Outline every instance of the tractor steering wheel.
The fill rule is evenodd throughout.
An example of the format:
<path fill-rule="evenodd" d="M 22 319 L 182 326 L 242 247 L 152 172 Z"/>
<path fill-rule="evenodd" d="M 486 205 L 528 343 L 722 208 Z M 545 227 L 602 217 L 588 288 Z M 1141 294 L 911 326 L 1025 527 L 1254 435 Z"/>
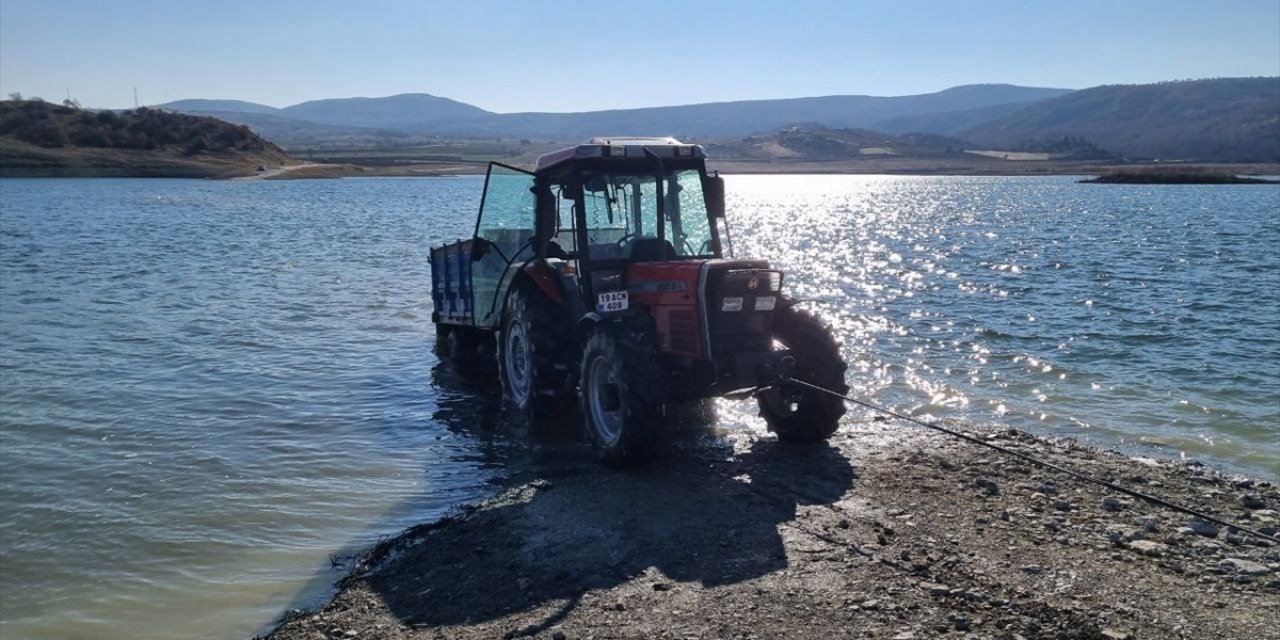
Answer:
<path fill-rule="evenodd" d="M 642 234 L 636 233 L 626 233 L 616 242 L 620 247 L 624 246 L 631 239 L 639 237 Z"/>

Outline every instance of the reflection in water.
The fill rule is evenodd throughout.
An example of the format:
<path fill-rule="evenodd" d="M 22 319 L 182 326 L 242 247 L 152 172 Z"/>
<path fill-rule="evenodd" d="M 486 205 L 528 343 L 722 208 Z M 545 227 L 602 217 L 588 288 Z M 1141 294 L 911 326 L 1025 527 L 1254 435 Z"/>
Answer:
<path fill-rule="evenodd" d="M 595 465 L 594 459 L 582 433 L 581 416 L 576 413 L 533 422 L 503 401 L 492 355 L 442 355 L 431 369 L 431 381 L 436 407 L 431 419 L 452 433 L 472 439 L 476 445 L 467 458 L 493 471 L 493 482 L 503 485 L 526 479 L 568 473 L 585 465 Z"/>

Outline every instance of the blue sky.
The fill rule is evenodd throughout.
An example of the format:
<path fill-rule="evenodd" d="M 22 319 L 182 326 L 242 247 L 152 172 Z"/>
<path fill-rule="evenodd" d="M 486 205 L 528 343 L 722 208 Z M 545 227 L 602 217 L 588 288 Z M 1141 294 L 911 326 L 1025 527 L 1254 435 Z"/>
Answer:
<path fill-rule="evenodd" d="M 631 1 L 415 2 L 403 0 L 344 2 L 276 0 L 168 1 L 0 0 L 0 93 L 18 92 L 60 100 L 69 92 L 88 107 L 131 107 L 135 85 L 144 105 L 191 97 L 244 99 L 280 107 L 309 99 L 422 92 L 453 98 L 495 111 L 573 111 L 729 100 L 843 94 L 898 95 L 929 92 L 960 84 L 994 82 L 1070 88 L 1203 77 L 1280 75 L 1280 0 L 1172 0 L 927 2 L 907 0 L 884 2 Z"/>

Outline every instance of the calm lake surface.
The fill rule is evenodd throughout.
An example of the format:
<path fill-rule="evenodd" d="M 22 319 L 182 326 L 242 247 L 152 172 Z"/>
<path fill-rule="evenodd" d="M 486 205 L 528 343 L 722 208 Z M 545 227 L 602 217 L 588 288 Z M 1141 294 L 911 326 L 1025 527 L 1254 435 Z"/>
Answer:
<path fill-rule="evenodd" d="M 482 177 L 263 182 L 156 180 L 0 180 L 0 634 L 5 638 L 231 638 L 252 635 L 288 607 L 312 605 L 339 576 L 329 561 L 549 465 L 590 463 L 584 444 L 511 433 L 489 386 L 472 383 L 434 356 L 427 246 L 471 233 Z M 903 411 L 971 423 L 1002 423 L 1149 456 L 1190 457 L 1261 478 L 1280 479 L 1280 186 L 1147 186 L 1075 184 L 1072 178 L 741 176 L 727 179 L 736 255 L 771 258 L 789 273 L 786 287 L 832 321 L 843 340 L 853 394 Z M 764 431 L 748 407 L 722 401 L 720 426 L 733 431 Z"/>

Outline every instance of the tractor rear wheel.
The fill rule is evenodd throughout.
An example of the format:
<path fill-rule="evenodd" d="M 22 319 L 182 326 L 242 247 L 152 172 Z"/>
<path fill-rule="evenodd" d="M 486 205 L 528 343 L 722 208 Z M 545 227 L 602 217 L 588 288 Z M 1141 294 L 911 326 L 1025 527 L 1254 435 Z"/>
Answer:
<path fill-rule="evenodd" d="M 656 451 L 665 391 L 663 373 L 657 362 L 652 340 L 646 340 L 645 332 L 629 330 L 625 327 L 598 327 L 588 340 L 583 355 L 580 372 L 581 406 L 587 428 L 595 448 L 604 464 L 616 467 L 634 467 L 650 460 Z"/>
<path fill-rule="evenodd" d="M 761 413 L 770 428 L 782 442 L 805 443 L 823 440 L 834 434 L 846 409 L 843 399 L 799 385 L 784 382 L 763 391 L 758 398 Z M 775 338 L 790 350 L 796 362 L 793 377 L 806 383 L 844 395 L 849 391 L 844 376 L 847 366 L 840 354 L 839 346 L 828 327 L 806 311 L 788 307 L 780 310 L 775 318 Z"/>
<path fill-rule="evenodd" d="M 518 409 L 531 415 L 544 413 L 560 407 L 569 393 L 569 345 L 562 328 L 553 321 L 554 310 L 539 296 L 518 288 L 510 292 L 499 336 L 497 357 L 500 379 L 504 394 Z"/>

